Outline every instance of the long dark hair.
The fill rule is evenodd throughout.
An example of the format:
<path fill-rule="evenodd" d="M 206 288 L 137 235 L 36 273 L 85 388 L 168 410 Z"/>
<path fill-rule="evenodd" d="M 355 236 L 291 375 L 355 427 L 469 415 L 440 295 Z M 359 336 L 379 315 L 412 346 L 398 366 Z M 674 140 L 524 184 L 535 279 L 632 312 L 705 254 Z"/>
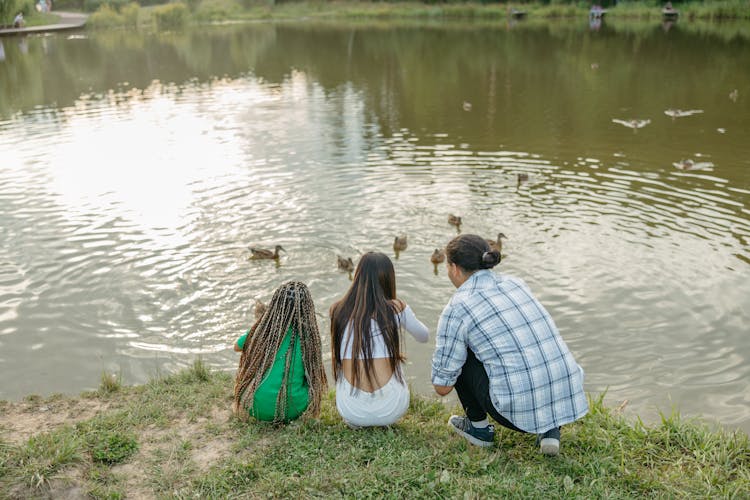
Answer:
<path fill-rule="evenodd" d="M 449 262 L 457 265 L 462 268 L 465 272 L 472 273 L 481 269 L 491 269 L 501 261 L 501 255 L 499 251 L 491 249 L 487 240 L 477 235 L 471 234 L 462 234 L 452 239 L 446 247 L 446 255 Z"/>
<path fill-rule="evenodd" d="M 331 320 L 332 371 L 335 381 L 339 379 L 342 365 L 341 350 L 345 328 L 350 324 L 351 332 L 351 350 L 353 366 L 352 386 L 357 387 L 363 375 L 370 384 L 374 383 L 372 353 L 373 347 L 371 327 L 371 321 L 375 320 L 380 330 L 387 350 L 390 367 L 399 381 L 403 381 L 399 366 L 404 359 L 400 347 L 400 330 L 395 316 L 399 311 L 393 301 L 396 297 L 395 271 L 392 262 L 387 255 L 377 252 L 368 252 L 361 257 L 356 268 L 352 284 L 342 299 L 332 305 L 330 312 Z"/>
<path fill-rule="evenodd" d="M 303 282 L 291 281 L 283 284 L 275 291 L 268 308 L 253 326 L 244 346 L 240 360 L 235 382 L 234 397 L 234 410 L 241 419 L 246 419 L 248 414 L 247 409 L 252 408 L 255 392 L 262 382 L 275 361 L 275 357 L 289 329 L 292 328 L 292 336 L 286 357 L 282 384 L 277 398 L 274 421 L 279 422 L 284 420 L 287 405 L 291 362 L 297 341 L 301 344 L 305 377 L 308 382 L 309 405 L 304 415 L 317 417 L 320 411 L 322 396 L 327 386 L 326 374 L 322 364 L 321 345 L 313 301 L 308 288 Z"/>

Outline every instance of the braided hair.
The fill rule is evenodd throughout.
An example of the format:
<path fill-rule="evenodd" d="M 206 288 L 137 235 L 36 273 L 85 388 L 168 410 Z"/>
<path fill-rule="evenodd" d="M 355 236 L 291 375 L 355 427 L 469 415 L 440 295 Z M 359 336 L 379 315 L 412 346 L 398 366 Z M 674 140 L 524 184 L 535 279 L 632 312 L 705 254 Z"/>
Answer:
<path fill-rule="evenodd" d="M 283 284 L 275 291 L 268 308 L 252 327 L 242 350 L 234 388 L 234 411 L 240 419 L 248 419 L 248 409 L 252 408 L 255 392 L 272 366 L 278 351 L 287 333 L 291 329 L 290 344 L 285 357 L 285 364 L 281 387 L 277 398 L 273 422 L 284 422 L 286 413 L 288 398 L 288 382 L 291 376 L 292 360 L 297 342 L 301 344 L 305 378 L 308 383 L 309 405 L 303 416 L 317 417 L 320 411 L 322 395 L 327 390 L 327 380 L 322 361 L 321 341 L 316 318 L 314 304 L 307 286 L 303 282 L 291 281 Z"/>

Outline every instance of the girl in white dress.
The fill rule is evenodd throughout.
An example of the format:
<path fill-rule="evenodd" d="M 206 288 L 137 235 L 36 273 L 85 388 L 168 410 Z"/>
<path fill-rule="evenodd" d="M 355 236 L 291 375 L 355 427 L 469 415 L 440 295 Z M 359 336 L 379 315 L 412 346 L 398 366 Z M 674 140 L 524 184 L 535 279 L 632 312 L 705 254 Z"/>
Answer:
<path fill-rule="evenodd" d="M 352 285 L 342 299 L 332 305 L 330 310 L 333 375 L 336 382 L 336 402 L 338 411 L 346 423 L 354 427 L 383 426 L 391 425 L 400 419 L 408 409 L 410 396 L 405 380 L 402 364 L 405 358 L 402 349 L 401 327 L 405 329 L 420 343 L 428 342 L 429 333 L 424 324 L 418 320 L 409 306 L 397 297 L 393 264 L 387 255 L 375 252 L 368 252 L 361 257 L 354 275 Z"/>

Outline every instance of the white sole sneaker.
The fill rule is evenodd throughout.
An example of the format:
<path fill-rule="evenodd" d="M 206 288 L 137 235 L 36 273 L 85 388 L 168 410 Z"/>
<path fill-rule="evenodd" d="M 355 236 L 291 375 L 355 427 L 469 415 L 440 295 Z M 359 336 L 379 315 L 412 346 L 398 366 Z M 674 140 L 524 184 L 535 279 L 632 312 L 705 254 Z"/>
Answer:
<path fill-rule="evenodd" d="M 448 422 L 448 426 L 452 429 L 458 434 L 465 438 L 472 444 L 476 446 L 483 447 L 490 447 L 494 446 L 494 441 L 486 441 L 479 439 L 457 427 L 453 422 L 453 418 L 460 419 L 466 418 L 453 415 L 450 418 Z"/>
<path fill-rule="evenodd" d="M 540 449 L 542 454 L 549 456 L 557 456 L 559 452 L 560 444 L 560 440 L 553 438 L 545 438 L 540 440 Z"/>

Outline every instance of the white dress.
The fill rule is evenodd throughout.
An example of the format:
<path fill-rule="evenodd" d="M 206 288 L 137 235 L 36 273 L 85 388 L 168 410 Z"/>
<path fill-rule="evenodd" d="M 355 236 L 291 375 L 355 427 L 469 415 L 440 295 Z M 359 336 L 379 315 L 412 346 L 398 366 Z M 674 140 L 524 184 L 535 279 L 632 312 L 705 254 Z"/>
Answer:
<path fill-rule="evenodd" d="M 385 385 L 373 392 L 369 392 L 353 387 L 343 374 L 340 375 L 336 385 L 336 400 L 337 410 L 347 424 L 355 427 L 384 426 L 393 424 L 405 414 L 409 405 L 410 395 L 408 386 L 398 380 L 395 372 Z M 421 343 L 428 342 L 429 332 L 426 326 L 416 318 L 409 305 L 396 316 L 397 324 L 411 334 L 414 339 Z M 374 319 L 371 323 L 372 345 L 372 359 L 388 358 L 388 354 L 382 334 Z M 351 327 L 347 325 L 342 340 L 340 354 L 342 359 L 351 359 Z M 403 374 L 403 369 L 400 365 L 397 369 Z"/>

